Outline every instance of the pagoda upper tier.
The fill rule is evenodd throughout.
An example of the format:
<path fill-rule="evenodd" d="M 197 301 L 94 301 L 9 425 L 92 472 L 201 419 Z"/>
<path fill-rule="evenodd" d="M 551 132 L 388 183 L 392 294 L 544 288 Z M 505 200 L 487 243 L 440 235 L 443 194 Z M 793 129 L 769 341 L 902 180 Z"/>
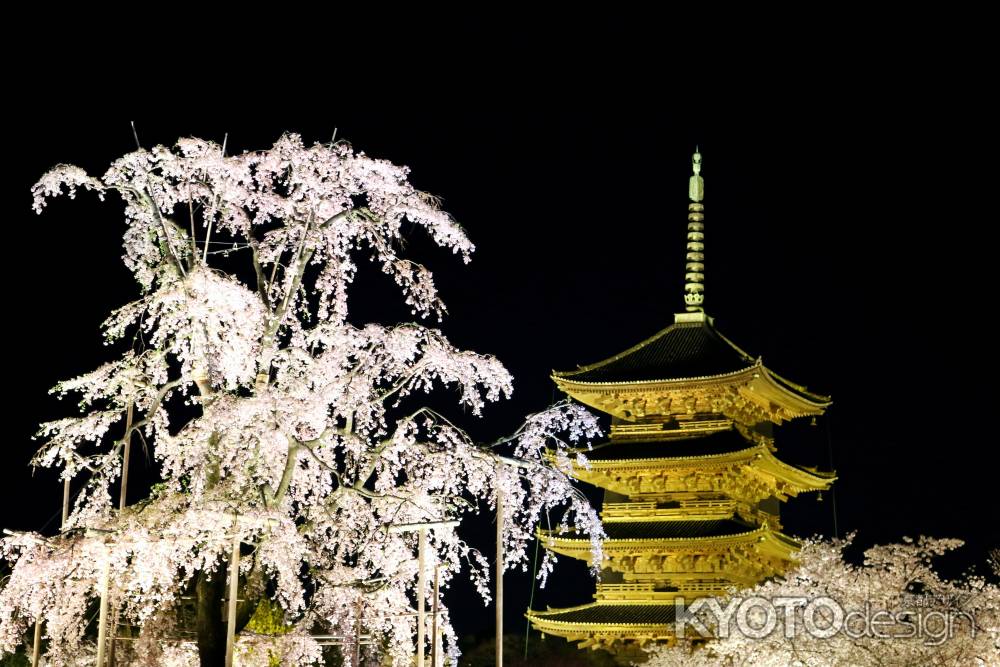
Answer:
<path fill-rule="evenodd" d="M 602 361 L 571 371 L 553 372 L 552 378 L 560 389 L 579 401 L 627 422 L 656 421 L 659 428 L 676 429 L 678 421 L 693 419 L 697 415 L 722 415 L 748 426 L 769 422 L 776 425 L 797 417 L 821 415 L 830 403 L 829 397 L 813 393 L 779 375 L 765 366 L 761 358 L 752 357 L 719 332 L 712 319 L 703 312 L 677 314 L 673 324 L 627 350 Z"/>
<path fill-rule="evenodd" d="M 574 465 L 574 477 L 638 501 L 662 502 L 670 499 L 691 501 L 691 508 L 700 504 L 695 501 L 711 499 L 721 494 L 730 499 L 743 516 L 748 518 L 759 503 L 771 497 L 784 501 L 803 492 L 823 491 L 829 488 L 835 478 L 834 474 L 791 465 L 779 459 L 772 439 L 738 425 L 716 425 L 714 432 L 689 432 L 684 439 L 667 437 L 650 440 L 634 440 L 612 436 L 612 441 L 586 453 L 587 463 Z M 675 510 L 661 509 L 659 513 L 698 514 L 683 503 Z M 677 435 L 677 431 L 664 431 L 664 435 Z"/>

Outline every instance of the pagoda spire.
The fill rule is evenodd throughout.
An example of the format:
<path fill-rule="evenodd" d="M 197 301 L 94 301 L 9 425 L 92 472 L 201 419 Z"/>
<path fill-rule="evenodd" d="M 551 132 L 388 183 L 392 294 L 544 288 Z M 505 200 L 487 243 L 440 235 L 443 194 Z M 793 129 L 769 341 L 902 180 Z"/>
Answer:
<path fill-rule="evenodd" d="M 701 155 L 696 145 L 696 150 L 692 157 L 692 165 L 693 173 L 689 180 L 689 196 L 690 202 L 688 206 L 687 246 L 684 301 L 686 305 L 686 311 L 693 313 L 704 312 L 704 218 L 702 201 L 704 196 L 704 180 L 701 174 Z"/>

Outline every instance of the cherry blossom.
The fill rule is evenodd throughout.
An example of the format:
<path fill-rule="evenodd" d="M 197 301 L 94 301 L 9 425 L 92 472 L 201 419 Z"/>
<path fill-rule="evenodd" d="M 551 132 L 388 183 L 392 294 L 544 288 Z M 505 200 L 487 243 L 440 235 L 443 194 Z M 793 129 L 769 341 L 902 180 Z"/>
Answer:
<path fill-rule="evenodd" d="M 42 212 L 48 198 L 82 189 L 119 196 L 124 203 L 123 261 L 138 282 L 140 297 L 112 313 L 103 326 L 114 360 L 53 390 L 79 400 L 80 414 L 42 424 L 34 465 L 57 468 L 81 490 L 59 535 L 15 534 L 0 541 L 0 554 L 13 566 L 0 594 L 0 648 L 12 652 L 36 621 L 43 622 L 48 664 L 68 664 L 94 646 L 84 630 L 107 567 L 110 606 L 118 627 L 128 627 L 131 641 L 115 644 L 135 665 L 217 664 L 225 626 L 219 621 L 232 540 L 241 542 L 239 626 L 243 628 L 265 599 L 280 612 L 282 631 L 263 634 L 243 629 L 237 639 L 236 664 L 310 665 L 322 661 L 317 635 L 341 637 L 345 647 L 362 627 L 372 638 L 361 659 L 407 665 L 415 651 L 416 535 L 388 530 L 391 525 L 451 520 L 505 503 L 504 548 L 507 568 L 526 565 L 526 547 L 541 516 L 552 514 L 563 529 L 588 532 L 599 564 L 602 532 L 597 514 L 570 482 L 570 454 L 599 434 L 596 418 L 576 404 L 562 403 L 529 417 L 517 432 L 488 445 L 477 443 L 426 398 L 433 392 L 451 392 L 461 413 L 481 416 L 487 405 L 511 395 L 513 378 L 496 358 L 455 348 L 440 329 L 411 321 L 390 326 L 351 321 L 346 307 L 360 261 L 370 260 L 394 281 L 416 318 L 440 318 L 445 310 L 428 269 L 402 254 L 404 232 L 417 228 L 467 262 L 474 248 L 461 227 L 428 195 L 410 186 L 407 168 L 365 156 L 343 143 L 307 145 L 290 133 L 266 150 L 229 156 L 215 143 L 193 138 L 124 155 L 99 178 L 63 164 L 44 175 L 33 189 L 35 211 Z M 427 530 L 432 559 L 442 565 L 444 591 L 455 576 L 471 577 L 489 601 L 488 559 L 465 543 L 454 525 Z M 112 499 L 126 441 L 149 448 L 163 480 L 141 501 L 119 511 Z M 458 651 L 445 605 L 441 620 L 449 655 Z M 182 620 L 196 615 L 197 639 L 182 634 Z"/>
<path fill-rule="evenodd" d="M 976 665 L 982 667 L 1000 664 L 1000 588 L 974 573 L 953 581 L 942 578 L 933 567 L 934 559 L 961 546 L 960 540 L 926 538 L 904 539 L 903 543 L 873 546 L 865 552 L 863 562 L 854 565 L 843 553 L 852 543 L 854 535 L 842 540 L 808 540 L 801 550 L 796 566 L 782 577 L 774 578 L 748 590 L 731 592 L 744 600 L 784 601 L 776 609 L 774 628 L 764 636 L 733 631 L 721 634 L 711 612 L 700 615 L 713 638 L 704 645 L 681 642 L 675 648 L 660 647 L 653 649 L 645 667 L 703 666 L 793 666 L 806 667 L 901 665 Z M 808 619 L 811 601 L 823 600 L 823 605 L 814 605 L 813 619 Z M 754 627 L 768 627 L 762 615 Z"/>

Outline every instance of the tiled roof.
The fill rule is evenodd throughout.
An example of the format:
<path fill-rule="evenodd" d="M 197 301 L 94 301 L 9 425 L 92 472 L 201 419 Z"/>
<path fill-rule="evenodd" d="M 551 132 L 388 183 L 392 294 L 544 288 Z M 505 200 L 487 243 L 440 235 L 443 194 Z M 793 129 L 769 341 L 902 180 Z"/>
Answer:
<path fill-rule="evenodd" d="M 577 382 L 614 382 L 663 380 L 712 376 L 740 371 L 753 365 L 756 361 L 719 334 L 709 321 L 676 323 L 635 346 L 606 360 L 572 371 L 554 373 L 556 377 Z"/>
<path fill-rule="evenodd" d="M 603 525 L 609 539 L 658 539 L 716 537 L 744 534 L 756 530 L 757 527 L 732 519 L 722 520 L 672 520 L 650 521 L 606 521 Z"/>
<path fill-rule="evenodd" d="M 749 442 L 736 428 L 701 436 L 695 435 L 689 438 L 644 442 L 613 442 L 597 446 L 593 450 L 582 452 L 587 459 L 595 461 L 698 456 L 709 456 L 741 451 L 755 446 L 755 442 Z"/>
<path fill-rule="evenodd" d="M 571 623 L 628 624 L 673 624 L 675 617 L 675 605 L 602 605 L 593 604 L 552 614 L 547 613 L 541 616 L 544 620 Z"/>

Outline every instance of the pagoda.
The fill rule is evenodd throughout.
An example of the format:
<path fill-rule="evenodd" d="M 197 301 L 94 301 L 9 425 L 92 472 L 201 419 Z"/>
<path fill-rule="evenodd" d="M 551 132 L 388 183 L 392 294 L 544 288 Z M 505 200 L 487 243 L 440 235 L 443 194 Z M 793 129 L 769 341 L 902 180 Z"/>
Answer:
<path fill-rule="evenodd" d="M 575 477 L 605 490 L 601 515 L 606 533 L 602 574 L 592 602 L 571 608 L 527 611 L 527 617 L 538 631 L 578 642 L 580 647 L 609 650 L 622 659 L 641 658 L 644 644 L 674 642 L 675 599 L 724 594 L 731 586 L 748 587 L 783 571 L 792 561 L 799 544 L 781 531 L 779 504 L 803 492 L 822 492 L 834 482 L 834 475 L 791 465 L 777 457 L 772 428 L 794 418 L 821 416 L 831 400 L 783 378 L 721 334 L 704 310 L 705 227 L 700 153 L 695 152 L 689 190 L 684 311 L 675 315 L 673 324 L 640 343 L 608 359 L 567 372 L 552 372 L 557 387 L 574 399 L 611 416 L 610 440 L 585 453 L 589 464 L 574 466 Z M 542 544 L 552 552 L 591 562 L 590 540 L 581 535 L 541 531 Z"/>

